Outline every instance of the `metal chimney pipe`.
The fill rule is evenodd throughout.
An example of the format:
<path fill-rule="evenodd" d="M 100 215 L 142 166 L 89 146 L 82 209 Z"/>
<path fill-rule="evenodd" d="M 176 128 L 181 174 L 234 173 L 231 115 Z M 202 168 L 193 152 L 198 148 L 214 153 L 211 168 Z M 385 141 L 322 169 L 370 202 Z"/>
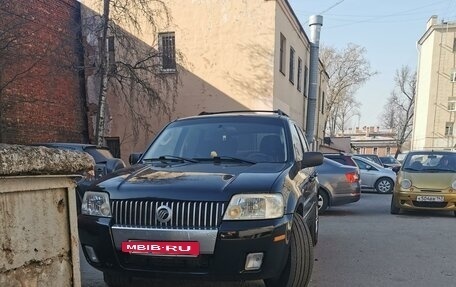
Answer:
<path fill-rule="evenodd" d="M 310 85 L 309 88 L 309 93 L 307 114 L 306 127 L 306 133 L 309 144 L 313 143 L 315 139 L 315 129 L 316 117 L 317 101 L 318 81 L 319 59 L 319 48 L 320 34 L 321 28 L 323 24 L 323 16 L 319 15 L 313 15 L 309 17 L 310 39 L 310 57 L 309 80 Z"/>

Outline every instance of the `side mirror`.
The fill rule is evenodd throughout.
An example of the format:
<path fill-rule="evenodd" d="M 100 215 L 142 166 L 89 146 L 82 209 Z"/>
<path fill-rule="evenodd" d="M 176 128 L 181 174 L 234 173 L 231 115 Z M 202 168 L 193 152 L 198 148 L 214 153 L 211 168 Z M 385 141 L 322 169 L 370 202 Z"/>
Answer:
<path fill-rule="evenodd" d="M 134 164 L 138 163 L 138 162 L 142 155 L 142 153 L 131 153 L 129 157 L 129 161 L 130 165 L 134 165 Z"/>
<path fill-rule="evenodd" d="M 95 173 L 95 179 L 97 179 L 101 177 L 106 174 L 107 174 L 106 165 L 104 164 L 96 164 L 94 169 Z"/>
<path fill-rule="evenodd" d="M 303 159 L 301 162 L 301 166 L 302 168 L 309 167 L 318 166 L 322 164 L 323 162 L 323 154 L 320 152 L 305 152 L 303 155 Z"/>
<path fill-rule="evenodd" d="M 391 169 L 396 173 L 398 173 L 401 167 L 402 166 L 395 166 Z"/>
<path fill-rule="evenodd" d="M 366 169 L 369 170 L 373 169 L 372 168 L 372 166 L 370 165 L 366 165 Z"/>

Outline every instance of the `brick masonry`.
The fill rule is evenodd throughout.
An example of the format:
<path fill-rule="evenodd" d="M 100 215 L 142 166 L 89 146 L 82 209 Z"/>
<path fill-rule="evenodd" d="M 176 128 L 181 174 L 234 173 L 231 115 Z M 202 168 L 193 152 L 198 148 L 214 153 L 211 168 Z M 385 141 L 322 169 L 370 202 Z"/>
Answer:
<path fill-rule="evenodd" d="M 54 141 L 71 142 L 88 142 L 88 137 L 83 67 L 83 53 L 80 41 L 80 4 L 75 0 L 15 0 L 15 1 L 0 1 L 0 30 L 7 30 L 14 43 L 9 48 L 0 50 L 0 142 L 7 143 L 23 144 Z M 15 79 L 5 86 L 13 78 Z"/>

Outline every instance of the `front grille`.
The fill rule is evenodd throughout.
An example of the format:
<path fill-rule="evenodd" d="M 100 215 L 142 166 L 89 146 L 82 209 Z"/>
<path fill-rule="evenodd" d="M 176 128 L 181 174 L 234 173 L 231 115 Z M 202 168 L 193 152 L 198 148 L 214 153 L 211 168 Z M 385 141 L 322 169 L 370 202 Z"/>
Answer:
<path fill-rule="evenodd" d="M 160 201 L 138 200 L 113 200 L 111 204 L 112 215 L 115 225 L 128 227 L 145 228 L 180 229 L 214 229 L 218 227 L 221 222 L 225 209 L 225 202 L 206 202 L 184 201 Z M 156 210 L 162 206 L 166 206 L 171 209 L 171 219 L 167 222 L 160 222 L 156 215 Z"/>
<path fill-rule="evenodd" d="M 418 207 L 429 208 L 443 208 L 447 206 L 447 203 L 445 202 L 424 202 L 412 201 L 414 206 Z"/>
<path fill-rule="evenodd" d="M 139 255 L 135 255 L 119 252 L 118 254 L 119 258 L 123 265 L 129 268 L 139 270 L 143 270 L 177 272 L 208 272 L 210 259 L 210 255 L 200 255 L 197 257 L 175 257 L 157 256 Z"/>

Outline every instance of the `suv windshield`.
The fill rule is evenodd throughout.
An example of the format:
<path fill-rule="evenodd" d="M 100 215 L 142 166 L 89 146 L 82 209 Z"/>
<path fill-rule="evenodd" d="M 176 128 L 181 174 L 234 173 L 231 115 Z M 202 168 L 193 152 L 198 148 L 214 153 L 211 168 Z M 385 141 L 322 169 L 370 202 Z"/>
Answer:
<path fill-rule="evenodd" d="M 285 162 L 287 159 L 287 152 L 285 138 L 285 129 L 281 121 L 274 120 L 267 118 L 249 118 L 249 121 L 243 121 L 243 117 L 219 117 L 217 118 L 191 119 L 172 123 L 164 129 L 154 141 L 143 157 L 145 160 L 150 159 L 157 159 L 164 156 L 168 156 L 200 160 L 218 158 L 223 160 L 225 158 L 232 158 L 254 162 Z"/>

